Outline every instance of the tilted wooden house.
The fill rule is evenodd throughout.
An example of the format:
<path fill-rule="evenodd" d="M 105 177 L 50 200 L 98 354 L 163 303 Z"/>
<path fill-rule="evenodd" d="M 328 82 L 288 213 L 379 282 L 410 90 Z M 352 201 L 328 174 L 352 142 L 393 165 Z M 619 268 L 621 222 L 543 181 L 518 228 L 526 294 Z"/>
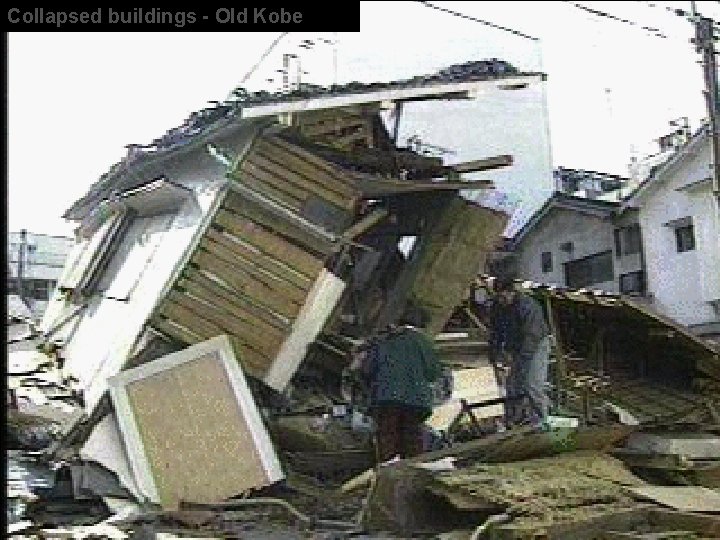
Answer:
<path fill-rule="evenodd" d="M 543 81 L 541 74 L 522 74 L 482 62 L 430 76 L 384 84 L 359 85 L 275 95 L 263 93 L 243 96 L 192 115 L 185 123 L 146 147 L 131 146 L 125 159 L 118 163 L 66 212 L 65 218 L 78 222 L 78 238 L 41 326 L 47 340 L 60 345 L 65 370 L 83 393 L 87 414 L 96 411 L 107 391 L 107 378 L 173 350 L 223 334 L 229 335 L 245 373 L 282 392 L 318 336 L 336 334 L 359 337 L 393 320 L 410 298 L 431 314 L 431 329 L 440 330 L 483 260 L 484 250 L 500 236 L 507 216 L 461 199 L 459 190 L 487 188 L 490 182 L 463 180 L 460 174 L 510 165 L 508 155 L 453 166 L 398 146 L 380 118 L 380 110 L 395 106 L 399 120 L 402 103 L 415 100 L 467 98 L 480 90 L 514 88 Z M 406 257 L 397 247 L 400 239 L 414 237 L 412 249 Z"/>

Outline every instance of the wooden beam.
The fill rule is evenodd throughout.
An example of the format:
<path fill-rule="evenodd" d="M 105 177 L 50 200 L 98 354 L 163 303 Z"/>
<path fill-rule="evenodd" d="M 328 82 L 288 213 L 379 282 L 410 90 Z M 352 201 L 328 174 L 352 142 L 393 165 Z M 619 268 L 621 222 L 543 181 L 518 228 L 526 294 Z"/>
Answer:
<path fill-rule="evenodd" d="M 222 329 L 224 334 L 234 335 L 248 346 L 269 359 L 273 358 L 282 341 L 282 333 L 273 335 L 269 332 L 264 335 L 256 328 L 226 311 L 220 306 L 211 304 L 209 300 L 191 297 L 188 294 L 173 290 L 168 296 L 168 300 L 175 304 L 183 307 Z"/>
<path fill-rule="evenodd" d="M 227 283 L 222 284 L 209 277 L 201 271 L 197 270 L 191 270 L 179 282 L 180 287 L 187 281 L 191 281 L 211 291 L 215 294 L 236 305 L 241 309 L 245 310 L 251 315 L 284 332 L 289 330 L 291 323 L 290 319 L 264 306 L 253 302 L 251 298 L 246 296 L 240 291 L 233 288 Z"/>
<path fill-rule="evenodd" d="M 292 286 L 304 291 L 308 291 L 312 284 L 312 280 L 308 277 L 289 266 L 284 263 L 284 261 L 268 256 L 259 250 L 238 240 L 235 236 L 230 233 L 223 233 L 211 228 L 206 233 L 207 239 L 224 246 L 235 255 L 248 264 L 255 266 L 280 278 L 285 281 L 289 282 Z"/>
<path fill-rule="evenodd" d="M 240 272 L 232 265 L 203 250 L 199 250 L 193 257 L 192 262 L 196 264 L 199 268 L 217 276 L 223 281 L 242 292 L 256 303 L 279 313 L 288 318 L 294 318 L 300 310 L 299 304 L 278 293 L 264 284 Z"/>
<path fill-rule="evenodd" d="M 513 164 L 513 157 L 510 155 L 500 155 L 492 157 L 455 164 L 446 166 L 445 169 L 449 169 L 458 173 L 465 173 L 476 172 L 495 169 L 505 167 Z"/>
<path fill-rule="evenodd" d="M 231 249 L 225 242 L 218 242 L 210 238 L 206 238 L 200 243 L 200 247 L 229 264 L 235 266 L 238 273 L 243 273 L 272 290 L 280 296 L 287 298 L 300 304 L 304 299 L 310 287 L 303 288 L 285 279 L 280 275 L 269 271 L 261 266 L 254 264 L 249 260 L 241 257 L 236 251 Z"/>
<path fill-rule="evenodd" d="M 442 191 L 476 190 L 494 188 L 494 183 L 490 180 L 474 180 L 455 182 L 450 181 L 406 180 L 366 173 L 350 172 L 351 176 L 364 197 L 373 197 L 377 196 L 410 193 Z"/>
<path fill-rule="evenodd" d="M 257 223 L 270 230 L 278 232 L 297 241 L 301 245 L 309 248 L 314 251 L 327 255 L 333 251 L 333 243 L 336 239 L 335 235 L 321 227 L 316 225 L 299 215 L 279 205 L 262 194 L 248 187 L 231 181 L 229 187 L 231 192 L 225 200 L 223 206 Z"/>
<path fill-rule="evenodd" d="M 365 216 L 346 230 L 341 236 L 343 240 L 351 240 L 361 235 L 387 217 L 389 213 L 387 209 L 383 208 L 377 208 Z"/>
<path fill-rule="evenodd" d="M 286 240 L 269 229 L 263 227 L 249 219 L 226 210 L 221 209 L 216 216 L 214 226 L 227 231 L 256 248 L 269 257 L 280 260 L 307 277 L 313 280 L 324 266 L 324 262 L 307 251 Z"/>
<path fill-rule="evenodd" d="M 178 283 L 178 288 L 188 292 L 194 296 L 210 304 L 220 312 L 224 311 L 230 313 L 237 321 L 241 325 L 252 332 L 256 332 L 259 335 L 266 335 L 273 340 L 281 340 L 285 333 L 285 331 L 267 323 L 261 319 L 248 312 L 242 307 L 227 300 L 222 296 L 218 295 L 194 281 L 183 279 Z"/>
<path fill-rule="evenodd" d="M 563 392 L 567 385 L 567 374 L 566 353 L 562 337 L 560 333 L 555 314 L 554 306 L 550 294 L 545 297 L 549 326 L 555 340 L 556 364 L 556 404 L 560 404 L 563 400 Z"/>

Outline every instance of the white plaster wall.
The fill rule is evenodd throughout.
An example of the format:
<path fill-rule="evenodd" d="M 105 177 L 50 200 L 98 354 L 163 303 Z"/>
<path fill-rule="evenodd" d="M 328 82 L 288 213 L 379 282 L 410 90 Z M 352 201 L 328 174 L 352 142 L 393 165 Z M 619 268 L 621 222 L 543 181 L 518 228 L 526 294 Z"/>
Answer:
<path fill-rule="evenodd" d="M 681 190 L 676 189 L 691 184 L 709 176 L 710 151 L 709 142 L 691 150 L 691 155 L 665 170 L 638 198 L 646 258 L 648 290 L 655 306 L 667 315 L 686 325 L 692 325 L 717 321 L 717 317 L 708 302 L 720 298 L 720 229 L 718 225 L 717 205 L 713 201 L 709 182 Z M 696 249 L 681 253 L 677 253 L 674 229 L 663 224 L 689 216 L 693 219 Z"/>
<path fill-rule="evenodd" d="M 195 198 L 186 202 L 174 216 L 149 258 L 145 260 L 138 280 L 126 301 L 105 298 L 102 294 L 92 296 L 88 307 L 83 313 L 65 349 L 66 372 L 80 380 L 79 387 L 85 391 L 86 409 L 91 412 L 107 388 L 107 379 L 122 369 L 156 304 L 173 277 L 176 267 L 186 253 L 225 181 L 226 168 L 207 153 L 203 147 L 169 161 L 151 166 L 141 173 L 150 180 L 162 174 L 172 181 L 193 189 Z M 111 261 L 107 271 L 120 279 L 127 279 L 127 264 L 138 264 L 136 258 L 121 258 Z M 248 134 L 247 129 L 230 140 L 224 139 L 224 147 L 239 151 L 246 143 Z M 112 284 L 115 278 L 107 275 L 103 279 Z M 57 315 L 63 308 L 52 310 Z"/>
<path fill-rule="evenodd" d="M 615 280 L 591 285 L 590 287 L 605 290 L 609 292 L 618 292 L 619 288 L 617 279 L 618 271 L 617 260 L 614 255 L 614 227 L 611 220 L 569 210 L 553 208 L 535 229 L 525 237 L 517 252 L 516 269 L 520 278 L 542 283 L 566 286 L 563 263 L 609 250 L 613 252 Z M 553 266 L 552 272 L 542 273 L 541 254 L 547 251 L 552 252 Z M 560 245 L 566 242 L 573 242 L 574 251 L 570 254 L 560 250 Z"/>

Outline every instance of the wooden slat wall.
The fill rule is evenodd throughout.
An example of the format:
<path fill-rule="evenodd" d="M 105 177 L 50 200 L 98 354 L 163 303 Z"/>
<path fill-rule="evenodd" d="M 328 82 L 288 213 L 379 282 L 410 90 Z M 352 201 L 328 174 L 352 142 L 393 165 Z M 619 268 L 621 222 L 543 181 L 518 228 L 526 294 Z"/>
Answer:
<path fill-rule="evenodd" d="M 311 140 L 331 145 L 341 149 L 347 150 L 351 149 L 358 143 L 365 147 L 374 147 L 373 120 L 373 113 L 353 113 L 337 110 L 333 110 L 331 114 L 323 114 L 309 113 L 300 117 L 299 126 L 301 134 Z"/>
<path fill-rule="evenodd" d="M 185 343 L 193 344 L 221 334 L 229 335 L 245 372 L 262 379 L 273 363 L 316 279 L 324 267 L 324 261 L 333 247 L 328 241 L 231 190 L 230 189 L 173 290 L 163 300 L 150 322 L 156 329 Z M 320 199 L 349 215 L 359 197 L 351 180 L 329 163 L 296 146 L 276 138 L 259 139 L 231 177 L 301 215 L 300 210 L 309 198 Z"/>
<path fill-rule="evenodd" d="M 500 212 L 474 205 L 456 196 L 443 211 L 438 222 L 428 234 L 427 243 L 418 262 L 418 272 L 413 283 L 411 295 L 430 316 L 428 329 L 434 333 L 441 331 L 454 309 L 461 301 L 466 291 L 467 285 L 483 266 L 486 254 L 501 237 L 507 218 Z"/>
<path fill-rule="evenodd" d="M 344 172 L 322 159 L 300 148 L 277 137 L 263 137 L 258 139 L 245 159 L 231 174 L 231 178 L 243 183 L 288 208 L 301 213 L 308 199 L 313 197 L 318 198 L 341 212 L 352 212 L 361 195 Z"/>

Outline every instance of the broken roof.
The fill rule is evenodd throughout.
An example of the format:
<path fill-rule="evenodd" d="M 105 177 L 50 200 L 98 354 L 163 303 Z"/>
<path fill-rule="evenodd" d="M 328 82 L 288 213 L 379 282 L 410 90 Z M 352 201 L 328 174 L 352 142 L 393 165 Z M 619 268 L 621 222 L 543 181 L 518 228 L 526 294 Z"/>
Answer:
<path fill-rule="evenodd" d="M 540 296 L 548 296 L 556 300 L 567 301 L 593 307 L 618 309 L 631 317 L 644 319 L 651 326 L 664 328 L 676 333 L 680 336 L 682 340 L 691 350 L 714 357 L 713 362 L 718 365 L 718 373 L 720 373 L 720 351 L 714 343 L 694 335 L 688 328 L 657 312 L 639 300 L 628 296 L 595 289 L 574 289 L 535 283 L 530 281 L 521 282 L 522 288 Z M 477 283 L 482 286 L 486 286 L 491 278 L 487 276 L 479 276 Z"/>
<path fill-rule="evenodd" d="M 345 107 L 363 104 L 376 104 L 429 99 L 457 99 L 468 98 L 475 92 L 485 88 L 514 89 L 525 88 L 528 84 L 545 80 L 545 74 L 534 72 L 521 72 L 506 62 L 494 59 L 464 63 L 448 67 L 433 74 L 388 82 L 368 83 L 353 82 L 343 85 L 334 85 L 328 88 L 306 85 L 292 91 L 272 93 L 265 91 L 250 93 L 241 88 L 235 89 L 233 99 L 222 102 L 211 102 L 212 106 L 192 113 L 180 126 L 168 130 L 165 134 L 146 145 L 127 144 L 128 154 L 92 185 L 88 193 L 73 204 L 62 216 L 66 219 L 80 221 L 87 213 L 88 207 L 107 194 L 128 171 L 151 161 L 161 154 L 181 149 L 188 149 L 205 140 L 208 136 L 245 120 L 268 118 L 279 114 Z"/>

